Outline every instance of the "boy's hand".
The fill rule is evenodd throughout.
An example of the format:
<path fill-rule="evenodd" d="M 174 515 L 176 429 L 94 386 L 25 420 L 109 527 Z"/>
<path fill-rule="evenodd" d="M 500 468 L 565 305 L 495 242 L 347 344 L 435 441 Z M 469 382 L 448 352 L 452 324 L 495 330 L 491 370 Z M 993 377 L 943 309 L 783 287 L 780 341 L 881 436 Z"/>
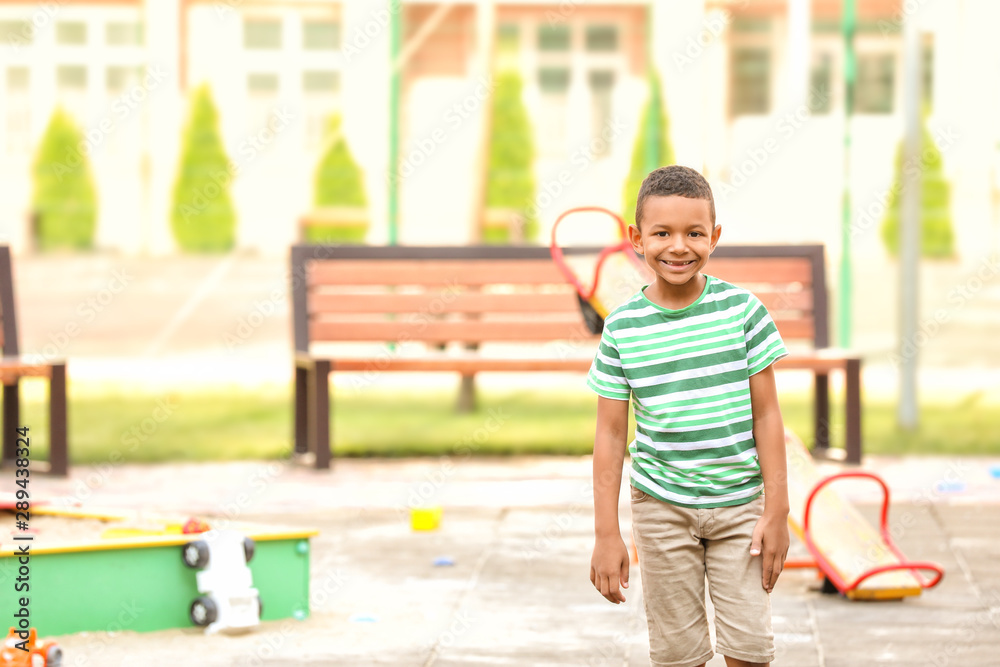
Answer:
<path fill-rule="evenodd" d="M 609 601 L 616 604 L 625 602 L 625 598 L 619 587 L 628 589 L 629 567 L 629 556 L 626 546 L 620 536 L 613 536 L 604 538 L 598 537 L 595 542 L 590 573 L 590 580 L 598 591 Z"/>
<path fill-rule="evenodd" d="M 764 513 L 754 528 L 750 550 L 751 556 L 762 555 L 762 586 L 770 594 L 783 568 L 789 546 L 789 535 L 787 521 L 787 514 L 768 512 L 766 507 Z"/>

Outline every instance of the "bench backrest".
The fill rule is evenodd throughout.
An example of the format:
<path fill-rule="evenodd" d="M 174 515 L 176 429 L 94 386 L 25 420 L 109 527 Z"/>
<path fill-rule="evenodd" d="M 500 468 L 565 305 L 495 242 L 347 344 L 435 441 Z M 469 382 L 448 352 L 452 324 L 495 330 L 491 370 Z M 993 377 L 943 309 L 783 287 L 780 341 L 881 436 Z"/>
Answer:
<path fill-rule="evenodd" d="M 17 356 L 19 352 L 13 284 L 12 261 L 9 246 L 0 245 L 0 346 L 2 350 L 3 356 Z"/>
<path fill-rule="evenodd" d="M 377 342 L 419 341 L 429 343 L 536 342 L 592 339 L 583 322 L 576 294 L 553 263 L 547 248 L 518 246 L 400 247 L 295 245 L 291 253 L 294 343 L 297 351 L 308 352 L 311 343 L 352 341 Z M 754 291 L 771 312 L 785 340 L 807 340 L 816 348 L 827 347 L 827 306 L 823 246 L 718 246 L 706 272 Z M 593 254 L 598 248 L 569 249 L 568 253 Z"/>
<path fill-rule="evenodd" d="M 546 248 L 502 246 L 436 247 L 402 247 L 314 246 L 301 245 L 292 247 L 293 324 L 296 350 L 306 352 L 312 342 L 423 342 L 427 343 L 540 342 L 594 338 L 584 325 L 575 291 L 554 265 Z"/>
<path fill-rule="evenodd" d="M 809 245 L 719 245 L 713 253 L 707 267 L 707 273 L 750 290 L 758 297 L 769 311 L 785 341 L 806 341 L 816 349 L 829 347 L 829 319 L 824 246 L 820 244 Z"/>

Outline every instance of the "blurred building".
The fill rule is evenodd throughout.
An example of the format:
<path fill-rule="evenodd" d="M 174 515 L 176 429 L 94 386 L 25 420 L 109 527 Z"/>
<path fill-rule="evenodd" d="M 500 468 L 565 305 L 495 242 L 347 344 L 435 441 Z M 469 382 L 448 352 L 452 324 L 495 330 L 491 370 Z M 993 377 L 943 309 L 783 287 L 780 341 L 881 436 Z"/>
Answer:
<path fill-rule="evenodd" d="M 647 90 L 646 73 L 654 65 L 663 82 L 676 160 L 702 170 L 713 183 L 726 239 L 749 242 L 822 241 L 838 252 L 844 167 L 844 47 L 840 32 L 841 0 L 690 0 L 682 2 L 497 1 L 493 15 L 478 2 L 439 3 L 403 0 L 400 110 L 400 243 L 422 244 L 468 243 L 482 153 L 483 114 L 493 87 L 482 46 L 494 40 L 496 65 L 521 71 L 524 99 L 534 128 L 538 195 L 534 203 L 545 226 L 570 205 L 599 204 L 618 210 Z M 0 119 L 0 231 L 17 249 L 29 246 L 30 164 L 53 108 L 61 103 L 80 120 L 99 188 L 98 246 L 130 253 L 172 253 L 168 215 L 189 91 L 204 82 L 211 86 L 232 171 L 240 248 L 281 255 L 297 235 L 296 219 L 311 206 L 313 176 L 326 117 L 339 111 L 352 152 L 364 171 L 373 222 L 369 242 L 386 241 L 390 111 L 390 3 L 386 0 L 222 0 L 69 0 L 45 5 L 0 0 L 2 67 Z M 953 210 L 961 252 L 982 254 L 985 238 L 996 248 L 1000 183 L 1000 43 L 986 32 L 1000 20 L 1000 9 L 991 0 L 858 0 L 857 79 L 850 168 L 857 253 L 881 257 L 878 227 L 893 173 L 894 152 L 902 134 L 902 23 L 915 20 L 924 34 L 925 98 L 953 188 Z"/>

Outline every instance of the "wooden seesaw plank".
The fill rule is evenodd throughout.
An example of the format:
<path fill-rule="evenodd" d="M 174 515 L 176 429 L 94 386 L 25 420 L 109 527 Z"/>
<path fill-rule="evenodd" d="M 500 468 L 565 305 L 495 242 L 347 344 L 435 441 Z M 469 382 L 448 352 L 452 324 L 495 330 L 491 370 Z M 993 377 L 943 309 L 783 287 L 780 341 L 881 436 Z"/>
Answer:
<path fill-rule="evenodd" d="M 878 529 L 870 524 L 857 510 L 834 489 L 827 486 L 819 492 L 813 502 L 810 517 L 810 532 L 816 550 L 841 579 L 850 583 L 871 569 L 882 566 L 900 564 L 900 560 L 883 538 Z M 789 526 L 805 542 L 803 527 L 806 501 L 815 485 L 823 479 L 813 462 L 811 455 L 796 435 L 787 429 L 785 435 L 788 468 Z M 922 590 L 921 584 L 910 570 L 898 570 L 875 575 L 864 581 L 855 589 L 846 593 L 849 599 L 895 599 L 919 595 Z"/>

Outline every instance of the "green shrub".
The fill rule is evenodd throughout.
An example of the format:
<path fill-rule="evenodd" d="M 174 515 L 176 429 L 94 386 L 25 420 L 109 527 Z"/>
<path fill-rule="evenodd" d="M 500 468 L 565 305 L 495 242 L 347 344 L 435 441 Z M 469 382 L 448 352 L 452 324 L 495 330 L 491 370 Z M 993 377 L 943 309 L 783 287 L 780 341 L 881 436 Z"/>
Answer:
<path fill-rule="evenodd" d="M 647 146 L 650 142 L 650 114 L 655 114 L 658 139 L 655 144 L 652 159 L 654 168 L 673 164 L 675 160 L 669 137 L 669 127 L 663 99 L 659 74 L 654 70 L 649 71 L 649 98 L 642 113 L 638 135 L 636 137 L 632 154 L 630 171 L 623 189 L 622 215 L 626 224 L 634 224 L 636 199 L 642 183 L 650 171 L 647 164 Z"/>
<path fill-rule="evenodd" d="M 903 177 L 918 168 L 921 176 L 920 245 L 921 256 L 929 258 L 949 258 L 954 256 L 954 236 L 950 208 L 950 186 L 943 176 L 941 155 L 929 133 L 925 117 L 921 127 L 921 151 L 919 164 L 903 166 L 903 146 L 901 141 L 896 151 L 894 184 L 890 192 L 886 214 L 883 220 L 881 230 L 883 241 L 890 255 L 896 258 L 899 254 L 899 238 Z"/>
<path fill-rule="evenodd" d="M 93 247 L 97 216 L 97 206 L 94 180 L 89 158 L 78 148 L 84 144 L 84 136 L 72 117 L 60 107 L 54 111 L 43 137 L 33 167 L 34 189 L 31 208 L 37 217 L 37 244 L 40 251 L 61 248 L 88 249 Z"/>
<path fill-rule="evenodd" d="M 366 207 L 367 201 L 361 169 L 354 160 L 341 129 L 341 117 L 335 114 L 329 118 L 327 123 L 326 142 L 327 147 L 317 167 L 314 178 L 314 206 L 319 207 L 337 206 L 348 207 Z"/>
<path fill-rule="evenodd" d="M 230 193 L 231 181 L 234 173 L 221 141 L 218 128 L 218 114 L 207 83 L 194 90 L 189 119 L 183 133 L 179 172 L 174 187 L 171 220 L 175 240 L 182 249 L 189 252 L 222 252 L 232 249 L 235 243 L 236 216 Z"/>
<path fill-rule="evenodd" d="M 509 71 L 498 74 L 492 101 L 492 123 L 490 139 L 486 199 L 486 207 L 492 209 L 505 209 L 520 215 L 524 221 L 523 240 L 534 240 L 538 233 L 537 208 L 534 203 L 536 188 L 534 169 L 535 154 L 530 120 L 522 99 L 522 81 L 520 75 Z M 503 243 L 509 241 L 509 229 L 488 226 L 483 232 L 483 241 L 489 243 Z"/>
<path fill-rule="evenodd" d="M 314 174 L 314 206 L 318 209 L 330 207 L 365 208 L 367 204 L 362 171 L 352 156 L 341 128 L 341 118 L 336 113 L 328 119 L 324 141 L 325 148 Z M 370 226 L 366 221 L 327 225 L 319 224 L 306 226 L 304 231 L 305 241 L 311 243 L 364 243 Z"/>

